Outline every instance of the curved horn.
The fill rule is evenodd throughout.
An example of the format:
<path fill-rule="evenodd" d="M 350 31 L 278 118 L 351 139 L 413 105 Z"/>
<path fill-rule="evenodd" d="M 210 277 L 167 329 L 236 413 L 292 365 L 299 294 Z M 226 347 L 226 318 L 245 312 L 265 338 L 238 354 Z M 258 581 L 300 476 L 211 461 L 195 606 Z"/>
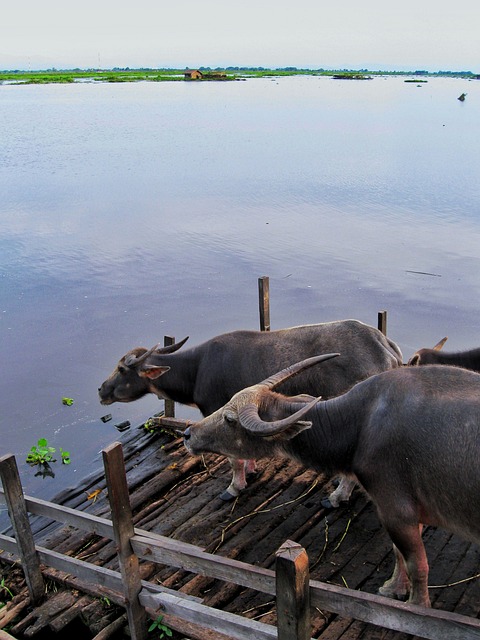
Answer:
<path fill-rule="evenodd" d="M 132 368 L 136 367 L 143 362 L 150 356 L 154 353 L 161 355 L 165 355 L 173 353 L 179 350 L 185 343 L 188 340 L 189 336 L 187 336 L 181 341 L 165 347 L 160 347 L 160 343 L 156 344 L 155 346 L 148 350 L 143 354 L 138 357 L 132 354 L 128 355 L 125 359 L 124 363 L 127 367 Z"/>
<path fill-rule="evenodd" d="M 448 337 L 445 337 L 437 343 L 433 348 L 433 350 L 441 350 L 446 341 L 447 341 Z"/>
<path fill-rule="evenodd" d="M 132 354 L 128 355 L 125 359 L 124 363 L 126 367 L 132 368 L 137 366 L 142 363 L 151 355 L 155 352 L 159 345 L 160 344 L 156 344 L 155 346 L 148 350 L 143 354 L 138 357 Z"/>
<path fill-rule="evenodd" d="M 270 422 L 262 420 L 259 416 L 257 406 L 253 404 L 246 405 L 239 412 L 239 419 L 242 426 L 246 429 L 260 436 L 273 436 L 279 434 L 291 425 L 299 421 L 309 410 L 313 408 L 320 399 L 319 397 L 310 402 L 290 416 L 283 419 Z M 305 423 L 310 425 L 312 423 Z"/>
<path fill-rule="evenodd" d="M 188 336 L 184 338 L 184 339 L 177 343 L 163 347 L 159 347 L 159 345 L 156 346 L 156 353 L 160 355 L 164 355 L 176 352 L 177 351 L 184 345 L 189 338 L 189 336 Z"/>
<path fill-rule="evenodd" d="M 312 357 L 292 365 L 275 374 L 264 380 L 261 384 L 272 390 L 280 384 L 305 369 L 322 362 L 336 357 L 340 355 L 339 353 L 330 353 Z"/>

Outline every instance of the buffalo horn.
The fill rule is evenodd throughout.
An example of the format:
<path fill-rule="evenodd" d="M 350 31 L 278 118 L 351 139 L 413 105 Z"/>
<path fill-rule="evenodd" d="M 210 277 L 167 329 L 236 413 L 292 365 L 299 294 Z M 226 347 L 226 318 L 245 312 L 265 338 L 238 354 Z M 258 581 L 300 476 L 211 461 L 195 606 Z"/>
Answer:
<path fill-rule="evenodd" d="M 185 343 L 189 338 L 187 335 L 184 339 L 177 343 L 163 347 L 158 344 L 148 350 L 143 354 L 137 357 L 133 355 L 129 355 L 125 360 L 125 365 L 131 368 L 136 367 L 140 364 L 144 362 L 148 357 L 154 353 L 160 355 L 165 355 L 173 353 L 179 350 Z"/>
<path fill-rule="evenodd" d="M 441 350 L 448 338 L 449 337 L 445 337 L 437 343 L 433 348 L 433 350 Z"/>
<path fill-rule="evenodd" d="M 148 357 L 154 353 L 159 345 L 158 344 L 148 350 L 143 354 L 137 357 L 132 354 L 128 355 L 125 359 L 125 365 L 130 368 L 136 367 L 140 364 L 144 362 Z"/>
<path fill-rule="evenodd" d="M 291 425 L 299 421 L 309 410 L 313 408 L 320 398 L 315 398 L 314 400 L 305 405 L 295 413 L 283 419 L 270 422 L 262 420 L 259 416 L 257 406 L 253 404 L 247 405 L 240 410 L 239 415 L 240 422 L 243 427 L 259 436 L 273 436 L 279 434 Z M 310 422 L 307 426 L 311 426 Z"/>
<path fill-rule="evenodd" d="M 156 353 L 160 355 L 164 355 L 176 352 L 177 351 L 184 345 L 189 338 L 189 336 L 188 336 L 184 338 L 184 339 L 177 343 L 174 343 L 170 345 L 164 347 L 160 347 L 157 345 L 156 349 Z"/>
<path fill-rule="evenodd" d="M 294 364 L 271 376 L 259 384 L 267 387 L 272 390 L 286 380 L 307 368 L 322 362 L 336 357 L 340 355 L 339 353 L 331 353 L 312 357 Z"/>

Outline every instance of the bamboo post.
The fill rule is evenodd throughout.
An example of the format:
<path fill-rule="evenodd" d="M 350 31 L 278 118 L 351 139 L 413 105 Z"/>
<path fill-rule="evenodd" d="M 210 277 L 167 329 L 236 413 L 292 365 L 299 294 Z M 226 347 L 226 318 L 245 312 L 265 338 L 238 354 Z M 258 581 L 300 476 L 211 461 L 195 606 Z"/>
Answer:
<path fill-rule="evenodd" d="M 378 328 L 386 337 L 387 333 L 387 311 L 383 310 L 385 311 L 378 312 Z"/>
<path fill-rule="evenodd" d="M 311 636 L 309 585 L 309 572 L 308 557 L 306 551 L 297 543 L 287 540 L 276 553 L 276 592 L 277 614 L 278 640 L 309 640 Z"/>
<path fill-rule="evenodd" d="M 270 331 L 270 309 L 269 280 L 269 276 L 264 276 L 258 279 L 259 295 L 260 327 L 261 331 Z"/>
<path fill-rule="evenodd" d="M 164 400 L 164 413 L 165 417 L 169 417 L 171 418 L 175 417 L 175 402 L 171 400 Z M 164 346 L 169 346 L 175 344 L 175 337 L 171 336 L 164 336 Z"/>
<path fill-rule="evenodd" d="M 103 456 L 108 494 L 112 515 L 112 521 L 121 574 L 123 582 L 127 616 L 130 633 L 132 640 L 145 640 L 147 636 L 147 620 L 145 610 L 141 605 L 138 597 L 141 590 L 141 579 L 139 569 L 139 561 L 132 548 L 130 540 L 134 533 L 134 528 L 126 478 L 126 474 L 121 443 L 114 442 L 103 450 Z"/>
<path fill-rule="evenodd" d="M 40 561 L 35 548 L 35 544 L 28 517 L 27 509 L 16 462 L 13 454 L 8 454 L 0 458 L 0 473 L 7 505 L 14 532 L 29 593 L 33 604 L 39 604 L 45 593 L 45 586 L 40 566 Z"/>

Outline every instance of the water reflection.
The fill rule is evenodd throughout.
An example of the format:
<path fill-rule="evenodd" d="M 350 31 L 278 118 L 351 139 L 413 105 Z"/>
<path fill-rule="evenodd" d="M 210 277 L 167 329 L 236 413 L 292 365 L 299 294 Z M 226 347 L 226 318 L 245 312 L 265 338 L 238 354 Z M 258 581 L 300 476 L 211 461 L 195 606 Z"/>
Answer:
<path fill-rule="evenodd" d="M 417 90 L 396 77 L 364 83 L 341 83 L 323 78 L 288 78 L 274 82 L 258 80 L 240 83 L 100 85 L 1 87 L 0 127 L 7 134 L 0 165 L 0 242 L 2 355 L 9 372 L 2 379 L 2 450 L 16 453 L 27 492 L 48 497 L 101 464 L 100 449 L 119 437 L 114 424 L 139 424 L 163 406 L 153 396 L 128 405 L 112 405 L 112 421 L 104 424 L 96 390 L 124 353 L 135 346 L 151 346 L 168 334 L 197 343 L 226 330 L 258 327 L 257 278 L 270 276 L 272 327 L 355 317 L 375 325 L 377 310 L 389 310 L 389 335 L 400 343 L 406 357 L 448 334 L 452 349 L 476 346 L 476 302 L 479 298 L 478 140 L 479 123 L 472 105 L 480 98 L 480 84 L 468 83 L 468 98 L 462 105 L 456 100 L 467 81 L 435 78 Z M 72 464 L 42 482 L 22 460 L 39 436 L 71 452 Z M 64 395 L 76 399 L 71 408 L 61 405 Z M 181 408 L 178 414 L 191 416 L 192 409 Z"/>

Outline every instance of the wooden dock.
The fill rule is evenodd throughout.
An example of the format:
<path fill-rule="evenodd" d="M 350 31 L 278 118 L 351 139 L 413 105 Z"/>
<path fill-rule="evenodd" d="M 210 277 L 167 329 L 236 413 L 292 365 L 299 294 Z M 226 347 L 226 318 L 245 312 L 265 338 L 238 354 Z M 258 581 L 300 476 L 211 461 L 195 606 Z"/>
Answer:
<path fill-rule="evenodd" d="M 320 504 L 321 497 L 331 489 L 331 481 L 286 459 L 260 460 L 259 474 L 234 503 L 223 503 L 218 496 L 229 483 L 231 471 L 225 458 L 213 455 L 193 458 L 184 448 L 181 439 L 161 429 L 152 434 L 139 427 L 120 434 L 118 440 L 122 444 L 134 527 L 197 546 L 210 554 L 267 569 L 274 569 L 276 551 L 288 540 L 295 541 L 308 552 L 310 579 L 374 595 L 393 569 L 391 544 L 370 502 L 360 490 L 356 490 L 349 505 L 327 512 Z M 25 592 L 0 611 L 0 628 L 4 627 L 8 614 L 16 605 L 18 613 L 11 631 L 15 638 L 31 637 L 45 629 L 57 631 L 76 620 L 88 626 L 91 636 L 105 637 L 126 625 L 124 612 L 109 589 L 71 576 L 64 572 L 46 567 L 43 575 L 56 584 L 57 592 L 51 591 L 46 603 L 37 606 L 27 605 Z M 423 534 L 431 568 L 430 582 L 432 607 L 476 619 L 480 613 L 479 548 L 439 529 L 428 527 Z M 139 561 L 142 580 L 200 600 L 204 605 L 272 625 L 277 623 L 276 596 L 148 560 Z M 114 571 L 119 567 L 116 544 L 108 537 L 52 522 L 36 515 L 31 522 L 36 545 Z M 405 640 L 414 636 L 339 615 L 319 606 L 311 606 L 311 637 L 326 640 Z M 92 516 L 111 519 L 104 469 L 100 469 L 74 489 L 64 491 L 52 501 Z M 185 637 L 206 640 L 225 640 L 227 636 L 184 622 L 178 617 L 166 614 L 163 621 Z M 7 574 L 14 557 L 7 551 L 2 551 L 0 559 Z"/>

